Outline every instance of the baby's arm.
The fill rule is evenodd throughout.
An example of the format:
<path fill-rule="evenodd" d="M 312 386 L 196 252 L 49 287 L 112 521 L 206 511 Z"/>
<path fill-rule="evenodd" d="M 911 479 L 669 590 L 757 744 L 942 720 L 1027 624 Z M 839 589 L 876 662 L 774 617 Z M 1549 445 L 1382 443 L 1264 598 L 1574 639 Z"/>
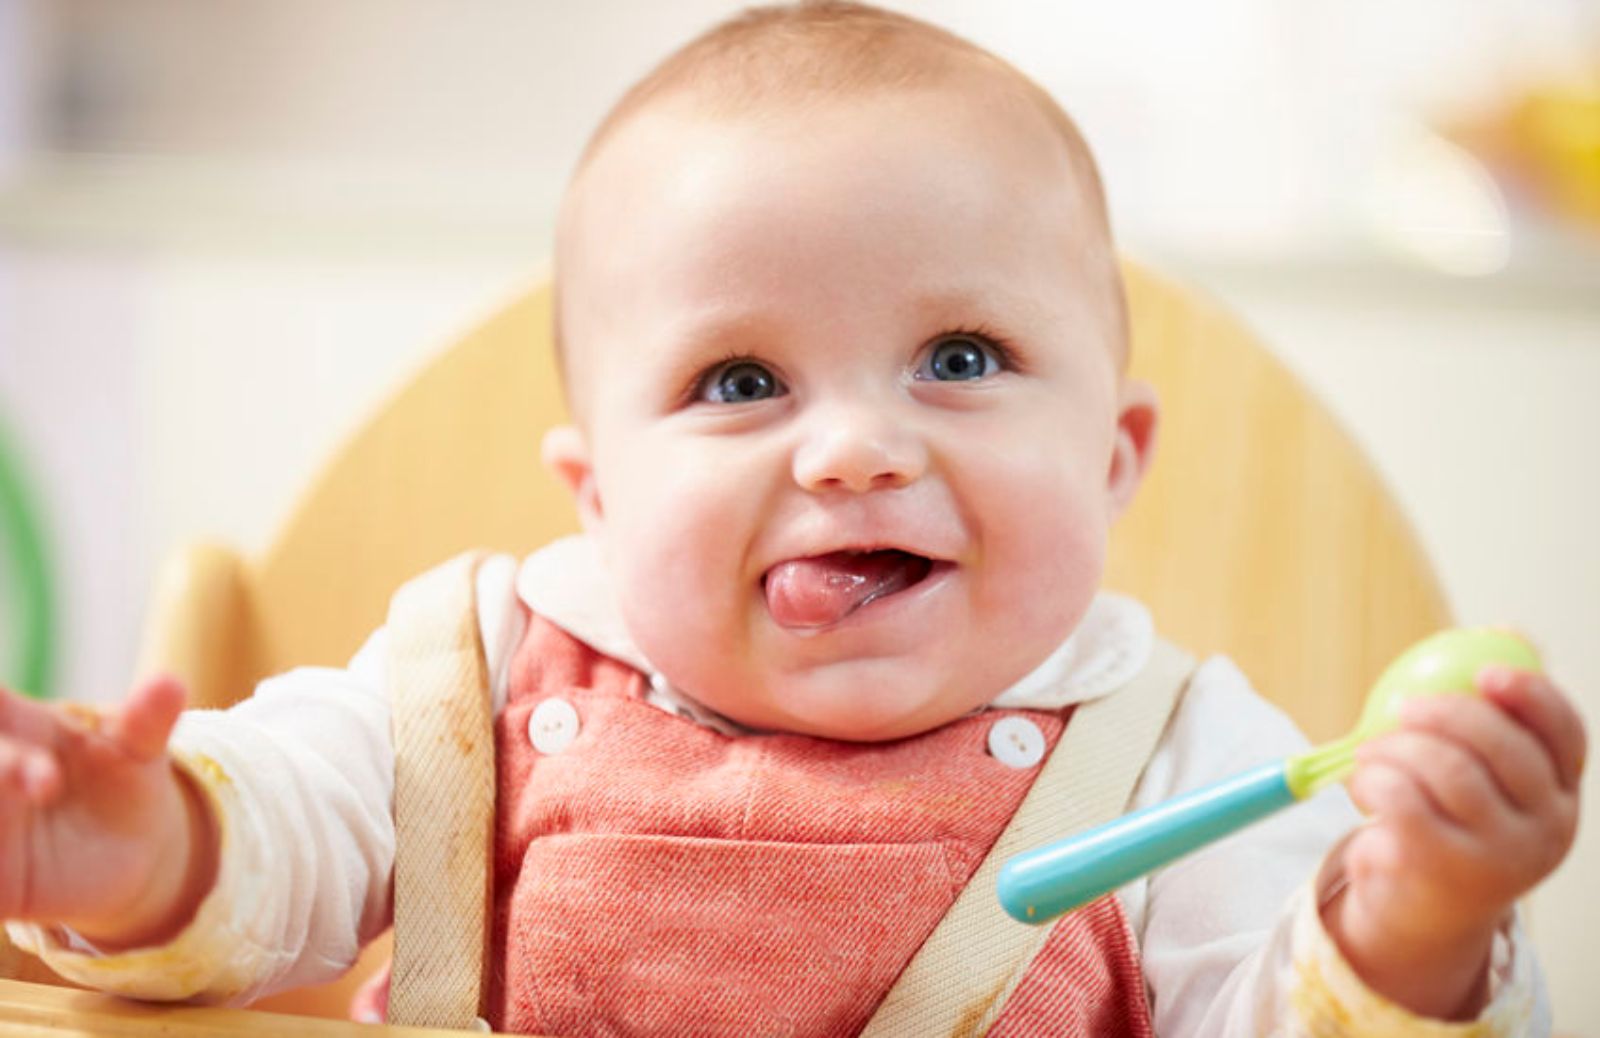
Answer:
<path fill-rule="evenodd" d="M 1457 1031 L 1405 1011 L 1361 981 L 1319 919 L 1318 904 L 1343 887 L 1342 865 L 1335 847 L 1361 820 L 1341 788 L 1335 788 L 1178 862 L 1121 893 L 1140 940 L 1146 979 L 1151 989 L 1157 1033 L 1167 1038 L 1362 1033 L 1441 1035 Z M 1143 806 L 1304 748 L 1304 740 L 1282 714 L 1257 696 L 1231 662 L 1214 658 L 1202 666 L 1140 785 L 1134 806 Z M 1548 1014 L 1532 950 L 1510 921 L 1496 933 L 1485 1028 L 1471 1033 L 1530 1035 L 1548 1034 Z"/>
<path fill-rule="evenodd" d="M 71 927 L 105 947 L 128 947 L 167 940 L 190 920 L 215 879 L 217 850 L 216 824 L 200 793 L 166 755 L 166 741 L 186 698 L 179 683 L 162 677 L 139 685 L 115 713 L 50 708 L 0 688 L 0 918 L 51 920 Z"/>
<path fill-rule="evenodd" d="M 244 1002 L 279 988 L 330 978 L 352 963 L 361 944 L 385 926 L 393 839 L 388 806 L 392 767 L 387 735 L 388 711 L 373 653 L 364 649 L 348 670 L 304 669 L 264 681 L 253 697 L 229 711 L 193 711 L 180 718 L 170 741 L 171 756 L 188 776 L 215 820 L 218 852 L 214 880 L 176 932 L 103 944 L 104 930 L 76 925 L 79 912 L 29 912 L 36 924 L 10 926 L 14 939 L 67 978 L 104 990 L 150 999 Z"/>
<path fill-rule="evenodd" d="M 100 946 L 52 926 L 13 923 L 8 930 L 21 947 L 38 952 L 58 972 L 89 986 L 149 999 L 244 1003 L 276 991 L 335 978 L 352 964 L 362 945 L 389 924 L 394 835 L 392 816 L 393 760 L 387 687 L 386 633 L 379 631 L 344 668 L 303 668 L 264 681 L 249 699 L 229 710 L 185 713 L 172 733 L 171 752 L 216 815 L 220 853 L 215 882 L 185 927 L 165 943 L 122 950 Z M 492 677 L 501 675 L 522 627 L 514 593 L 515 559 L 500 555 L 480 567 L 478 587 L 479 620 Z"/>
<path fill-rule="evenodd" d="M 1350 883 L 1321 910 L 1324 921 L 1353 967 L 1372 987 L 1413 1011 L 1448 1020 L 1471 1019 L 1486 1001 L 1482 983 L 1494 935 L 1515 902 L 1554 869 L 1572 846 L 1578 817 L 1578 786 L 1585 754 L 1584 726 L 1573 707 L 1551 682 L 1537 674 L 1492 667 L 1477 677 L 1481 697 L 1437 697 L 1404 704 L 1401 729 L 1362 747 L 1350 787 L 1353 797 L 1374 819 L 1341 848 L 1341 863 Z"/>

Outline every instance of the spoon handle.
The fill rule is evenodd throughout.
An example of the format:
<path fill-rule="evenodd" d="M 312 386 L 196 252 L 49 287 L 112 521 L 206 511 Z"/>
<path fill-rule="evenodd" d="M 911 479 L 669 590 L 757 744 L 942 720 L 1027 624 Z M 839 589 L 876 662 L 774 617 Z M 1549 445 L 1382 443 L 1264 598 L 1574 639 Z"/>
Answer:
<path fill-rule="evenodd" d="M 1006 913 L 1021 922 L 1039 925 L 1297 801 L 1282 761 L 1261 766 L 1171 800 L 1156 804 L 1069 838 L 1016 855 L 1003 865 L 998 880 L 998 896 Z"/>

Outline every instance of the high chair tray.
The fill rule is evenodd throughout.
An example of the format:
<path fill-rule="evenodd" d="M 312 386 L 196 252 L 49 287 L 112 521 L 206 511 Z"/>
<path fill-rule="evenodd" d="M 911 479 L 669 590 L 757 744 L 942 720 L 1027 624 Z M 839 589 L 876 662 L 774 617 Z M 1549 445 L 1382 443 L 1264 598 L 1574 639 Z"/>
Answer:
<path fill-rule="evenodd" d="M 64 1038 L 81 1035 L 111 1038 L 160 1035 L 164 1038 L 205 1038 L 209 1036 L 240 1036 L 244 1038 L 281 1038 L 284 1034 L 304 1038 L 445 1038 L 466 1033 L 447 1029 L 374 1025 L 239 1009 L 227 1009 L 143 1003 L 90 991 L 0 979 L 0 1038 Z"/>

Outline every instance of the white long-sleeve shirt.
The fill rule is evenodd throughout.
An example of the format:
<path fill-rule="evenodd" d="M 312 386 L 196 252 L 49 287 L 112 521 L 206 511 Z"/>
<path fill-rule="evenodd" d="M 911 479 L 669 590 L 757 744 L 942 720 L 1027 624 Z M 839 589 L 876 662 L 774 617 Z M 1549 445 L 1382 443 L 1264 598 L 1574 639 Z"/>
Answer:
<path fill-rule="evenodd" d="M 103 955 L 59 928 L 9 923 L 11 938 L 71 980 L 138 998 L 242 1004 L 276 991 L 331 979 L 353 964 L 360 947 L 389 925 L 394 836 L 392 812 L 393 760 L 386 676 L 386 633 L 380 628 L 344 668 L 302 668 L 264 681 L 250 699 L 227 711 L 193 711 L 184 716 L 171 739 L 174 755 L 207 794 L 220 822 L 222 852 L 217 883 L 188 927 L 167 945 Z M 1453 1025 L 1415 1017 L 1365 988 L 1322 927 L 1318 907 L 1344 883 L 1329 848 L 1361 821 L 1342 789 L 1334 789 L 1193 854 L 1117 893 L 1138 940 L 1157 1033 L 1163 1036 L 1358 1035 L 1549 1035 L 1549 1012 L 1533 953 L 1514 918 L 1496 939 L 1491 962 L 1490 1003 L 1477 1021 Z M 507 664 L 525 628 L 518 600 L 595 648 L 652 675 L 652 698 L 664 707 L 692 711 L 701 722 L 735 731 L 666 684 L 628 639 L 594 554 L 580 537 L 555 543 L 522 561 L 499 555 L 481 567 L 478 579 L 479 618 L 497 711 L 504 705 Z M 1199 665 L 1136 788 L 1132 808 L 1144 807 L 1300 750 L 1306 742 L 1284 715 L 1258 696 L 1231 661 L 1215 656 Z M 1154 637 L 1149 614 L 1132 599 L 1102 593 L 1072 636 L 1043 664 L 994 701 L 998 707 L 1056 708 L 1097 698 L 1121 686 L 1146 664 Z"/>

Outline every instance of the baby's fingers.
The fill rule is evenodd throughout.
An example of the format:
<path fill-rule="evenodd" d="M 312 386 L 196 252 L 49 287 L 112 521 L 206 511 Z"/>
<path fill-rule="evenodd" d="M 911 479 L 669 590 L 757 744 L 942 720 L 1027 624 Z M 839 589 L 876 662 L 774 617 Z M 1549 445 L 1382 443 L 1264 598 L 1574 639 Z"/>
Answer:
<path fill-rule="evenodd" d="M 1467 838 L 1465 831 L 1441 811 L 1416 775 L 1402 763 L 1387 759 L 1364 759 L 1346 782 L 1351 798 L 1372 821 L 1359 841 L 1362 882 L 1408 885 L 1425 876 L 1438 879 L 1456 875 Z"/>
<path fill-rule="evenodd" d="M 1478 688 L 1486 698 L 1510 714 L 1542 742 L 1554 765 L 1561 787 L 1568 792 L 1576 790 L 1583 770 L 1586 753 L 1586 736 L 1582 719 L 1570 702 L 1553 683 L 1541 674 L 1497 666 L 1484 669 L 1477 677 Z"/>
<path fill-rule="evenodd" d="M 136 686 L 108 727 L 107 733 L 120 748 L 135 760 L 143 762 L 155 759 L 165 754 L 168 738 L 184 707 L 186 695 L 183 685 L 171 676 L 159 676 Z"/>
<path fill-rule="evenodd" d="M 35 806 L 46 806 L 61 789 L 61 775 L 59 767 L 50 752 L 0 734 L 0 790 L 17 794 Z"/>
<path fill-rule="evenodd" d="M 53 745 L 55 732 L 59 722 L 57 715 L 51 708 L 27 698 L 0 685 L 0 737 L 9 736 L 23 743 L 45 746 Z"/>
<path fill-rule="evenodd" d="M 0 686 L 0 789 L 19 795 L 35 806 L 44 806 L 56 796 L 62 784 L 61 771 L 52 751 L 57 742 L 58 716 L 49 708 Z"/>
<path fill-rule="evenodd" d="M 1408 776 L 1425 799 L 1430 810 L 1442 820 L 1483 835 L 1500 833 L 1509 828 L 1513 807 L 1485 761 L 1469 743 L 1459 742 L 1435 732 L 1408 728 L 1395 731 L 1360 747 L 1357 758 L 1365 768 L 1379 762 Z"/>
<path fill-rule="evenodd" d="M 1462 696 L 1436 696 L 1411 699 L 1402 705 L 1400 715 L 1405 727 L 1400 731 L 1435 736 L 1449 741 L 1475 755 L 1485 772 L 1491 776 L 1511 805 L 1521 811 L 1542 811 L 1553 796 L 1560 794 L 1560 780 L 1554 760 L 1539 737 L 1497 705 L 1485 699 Z"/>
<path fill-rule="evenodd" d="M 1430 835 L 1441 829 L 1454 827 L 1433 802 L 1415 775 L 1400 760 L 1376 757 L 1364 746 L 1360 752 L 1358 766 L 1347 781 L 1347 788 L 1353 801 L 1366 814 L 1384 822 L 1413 838 Z"/>

